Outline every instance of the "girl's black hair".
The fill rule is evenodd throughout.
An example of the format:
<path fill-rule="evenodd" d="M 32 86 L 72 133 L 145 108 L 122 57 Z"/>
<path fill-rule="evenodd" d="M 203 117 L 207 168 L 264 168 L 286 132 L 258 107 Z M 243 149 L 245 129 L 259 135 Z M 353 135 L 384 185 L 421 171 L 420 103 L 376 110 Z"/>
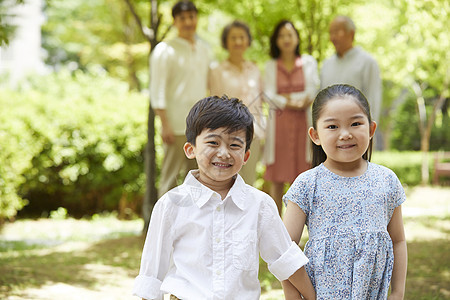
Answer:
<path fill-rule="evenodd" d="M 195 145 L 196 137 L 201 134 L 204 129 L 212 129 L 212 130 L 223 127 L 228 129 L 228 132 L 233 132 L 241 130 L 245 130 L 246 134 L 246 146 L 245 151 L 249 150 L 253 137 L 254 132 L 253 121 L 253 116 L 243 102 L 236 98 L 228 98 L 225 94 L 222 97 L 214 96 L 209 97 L 199 100 L 191 109 L 186 119 L 186 135 L 187 141 L 193 145 Z"/>
<path fill-rule="evenodd" d="M 337 98 L 346 98 L 350 97 L 356 101 L 368 118 L 369 124 L 372 122 L 369 103 L 363 93 L 358 89 L 350 85 L 344 84 L 336 84 L 323 89 L 316 96 L 312 106 L 312 123 L 314 129 L 317 129 L 317 121 L 324 107 L 329 100 Z M 312 144 L 312 167 L 318 166 L 325 161 L 327 157 L 322 147 L 313 143 Z M 370 161 L 372 153 L 373 143 L 373 139 L 370 139 L 369 145 L 367 150 L 362 157 L 364 159 Z"/>
<path fill-rule="evenodd" d="M 300 46 L 300 42 L 301 42 L 299 33 L 292 22 L 287 20 L 281 20 L 275 27 L 274 31 L 270 38 L 270 53 L 271 57 L 276 59 L 277 58 L 281 55 L 281 51 L 277 45 L 277 41 L 280 30 L 287 24 L 290 24 L 293 28 L 298 38 L 298 43 L 296 48 L 295 49 L 295 54 L 300 57 L 300 49 L 299 51 Z"/>

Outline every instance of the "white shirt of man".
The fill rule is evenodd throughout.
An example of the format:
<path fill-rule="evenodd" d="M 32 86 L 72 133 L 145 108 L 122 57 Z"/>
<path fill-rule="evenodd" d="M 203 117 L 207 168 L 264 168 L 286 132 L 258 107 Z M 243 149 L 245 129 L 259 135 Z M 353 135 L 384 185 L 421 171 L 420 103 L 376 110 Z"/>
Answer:
<path fill-rule="evenodd" d="M 320 77 L 321 89 L 334 84 L 348 84 L 360 89 L 367 99 L 370 105 L 372 120 L 379 121 L 382 97 L 382 84 L 378 65 L 374 58 L 364 51 L 359 47 L 354 47 L 349 50 L 341 57 L 336 54 L 325 60 L 322 67 Z"/>
<path fill-rule="evenodd" d="M 207 79 L 210 60 L 210 50 L 206 43 L 198 39 L 192 44 L 183 38 L 175 37 L 173 39 L 159 43 L 155 48 L 152 53 L 150 61 L 150 96 L 151 104 L 153 109 L 165 109 L 170 124 L 175 135 L 185 135 L 185 122 L 187 114 L 193 105 L 199 100 L 205 97 L 207 93 Z"/>
<path fill-rule="evenodd" d="M 255 300 L 260 298 L 260 284 L 258 279 L 259 255 L 268 263 L 269 270 L 280 280 L 285 280 L 309 261 L 300 249 L 291 239 L 279 216 L 275 203 L 268 195 L 248 185 L 237 175 L 235 182 L 225 199 L 221 200 L 219 194 L 201 184 L 196 178 L 197 170 L 192 170 L 187 176 L 183 184 L 166 193 L 157 203 L 153 211 L 149 229 L 144 247 L 139 275 L 135 278 L 134 295 L 147 299 L 162 299 L 164 293 L 172 294 L 183 300 L 214 299 L 238 299 Z"/>

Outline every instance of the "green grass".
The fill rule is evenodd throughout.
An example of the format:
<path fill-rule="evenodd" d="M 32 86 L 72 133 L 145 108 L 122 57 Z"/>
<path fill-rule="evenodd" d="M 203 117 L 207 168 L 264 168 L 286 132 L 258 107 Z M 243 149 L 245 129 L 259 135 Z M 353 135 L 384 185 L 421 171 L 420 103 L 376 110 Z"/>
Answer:
<path fill-rule="evenodd" d="M 5 225 L 0 235 L 0 299 L 137 299 L 131 296 L 132 282 L 138 271 L 144 238 L 138 234 L 143 224 L 141 220 L 127 221 L 119 221 L 113 216 L 98 216 L 92 220 L 57 219 L 21 220 Z M 408 269 L 406 299 L 450 299 L 450 243 L 448 242 L 450 233 L 450 188 L 415 188 L 407 191 L 408 199 L 403 207 L 405 227 L 408 243 Z M 265 262 L 260 263 L 260 278 L 263 294 L 262 299 L 282 299 L 281 285 L 268 271 Z"/>

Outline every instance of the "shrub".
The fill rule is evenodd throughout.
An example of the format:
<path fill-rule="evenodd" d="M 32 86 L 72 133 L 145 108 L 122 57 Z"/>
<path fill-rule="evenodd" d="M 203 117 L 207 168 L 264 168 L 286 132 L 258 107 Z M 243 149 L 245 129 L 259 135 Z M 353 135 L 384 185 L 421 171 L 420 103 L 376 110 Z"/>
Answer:
<path fill-rule="evenodd" d="M 0 201 L 1 207 L 0 218 L 9 218 L 15 215 L 15 211 L 21 209 L 27 199 L 29 203 L 27 210 L 37 209 L 50 211 L 59 207 L 67 207 L 69 211 L 82 213 L 95 212 L 116 207 L 120 199 L 136 199 L 141 197 L 144 183 L 143 162 L 142 154 L 146 142 L 148 98 L 141 94 L 129 92 L 126 84 L 108 77 L 100 72 L 87 73 L 62 71 L 47 76 L 31 78 L 26 87 L 13 91 L 3 88 L 0 93 L 0 106 L 9 108 L 0 112 Z"/>
<path fill-rule="evenodd" d="M 399 151 L 409 151 L 414 150 L 419 151 L 420 149 L 421 138 L 419 132 L 419 117 L 417 111 L 415 98 L 408 98 L 401 106 L 393 121 L 394 123 L 390 144 L 392 149 Z M 430 142 L 430 151 L 448 150 L 450 146 L 450 130 L 448 130 L 450 124 L 449 111 L 448 107 L 450 102 L 448 98 L 441 110 L 437 111 L 436 118 L 431 131 Z M 427 105 L 427 116 L 431 116 L 432 105 Z"/>
<path fill-rule="evenodd" d="M 421 168 L 423 156 L 422 152 L 418 151 L 404 151 L 400 152 L 392 151 L 384 151 L 380 152 L 374 152 L 371 161 L 378 164 L 383 165 L 389 168 L 394 171 L 404 185 L 409 185 L 413 186 L 421 183 Z M 430 153 L 428 156 L 428 160 L 430 168 L 430 180 L 432 177 L 432 156 Z"/>

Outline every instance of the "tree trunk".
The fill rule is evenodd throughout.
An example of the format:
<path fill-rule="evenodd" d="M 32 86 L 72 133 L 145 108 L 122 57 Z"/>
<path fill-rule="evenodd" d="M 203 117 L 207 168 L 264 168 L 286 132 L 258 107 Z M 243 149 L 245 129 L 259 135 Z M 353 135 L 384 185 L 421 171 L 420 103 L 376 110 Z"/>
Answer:
<path fill-rule="evenodd" d="M 155 137 L 155 115 L 150 103 L 149 105 L 148 124 L 148 141 L 146 149 L 145 165 L 146 181 L 146 189 L 143 204 L 143 217 L 144 221 L 143 234 L 147 232 L 149 225 L 152 211 L 158 199 L 158 195 L 156 185 L 156 160 Z M 149 56 L 149 62 L 151 53 L 158 42 L 157 35 L 160 22 L 160 16 L 158 12 L 158 0 L 150 0 L 151 8 L 149 17 L 151 26 L 152 35 L 149 41 L 151 45 Z M 149 69 L 149 79 L 150 77 L 150 67 Z"/>
<path fill-rule="evenodd" d="M 431 132 L 433 126 L 437 111 L 442 108 L 445 101 L 449 82 L 449 77 L 447 76 L 440 96 L 434 104 L 432 109 L 431 116 L 427 119 L 425 100 L 422 91 L 422 87 L 416 82 L 413 83 L 413 88 L 416 95 L 416 99 L 419 116 L 419 126 L 421 138 L 422 165 L 421 170 L 422 179 L 421 184 L 426 186 L 429 182 L 429 164 L 428 155 L 430 146 L 430 142 Z"/>
<path fill-rule="evenodd" d="M 147 232 L 149 224 L 152 211 L 157 200 L 156 177 L 156 165 L 155 136 L 155 128 L 154 124 L 155 116 L 154 111 L 149 104 L 148 123 L 148 141 L 146 146 L 144 155 L 145 163 L 146 187 L 143 202 L 142 210 L 144 222 L 143 233 L 144 234 Z"/>
<path fill-rule="evenodd" d="M 152 211 L 157 201 L 156 176 L 156 165 L 155 134 L 155 127 L 154 125 L 155 115 L 150 103 L 150 98 L 149 101 L 148 124 L 148 140 L 144 154 L 144 166 L 146 177 L 146 186 L 142 208 L 143 212 L 144 226 L 142 231 L 143 235 L 147 232 Z M 158 12 L 158 0 L 149 0 L 151 6 L 149 18 L 151 28 L 145 27 L 140 17 L 137 13 L 131 1 L 132 0 L 124 0 L 138 25 L 143 35 L 150 44 L 149 60 L 152 51 L 159 41 L 158 42 L 157 35 L 160 22 L 160 15 Z M 149 78 L 150 76 L 150 68 L 149 70 Z"/>
<path fill-rule="evenodd" d="M 417 109 L 419 116 L 419 128 L 421 143 L 422 160 L 421 171 L 421 184 L 424 185 L 428 184 L 429 178 L 428 154 L 429 146 L 429 136 L 428 129 L 426 125 L 427 123 L 427 119 L 425 101 L 424 96 L 423 98 L 422 88 L 417 82 L 413 82 L 413 89 L 416 95 L 416 99 Z"/>

